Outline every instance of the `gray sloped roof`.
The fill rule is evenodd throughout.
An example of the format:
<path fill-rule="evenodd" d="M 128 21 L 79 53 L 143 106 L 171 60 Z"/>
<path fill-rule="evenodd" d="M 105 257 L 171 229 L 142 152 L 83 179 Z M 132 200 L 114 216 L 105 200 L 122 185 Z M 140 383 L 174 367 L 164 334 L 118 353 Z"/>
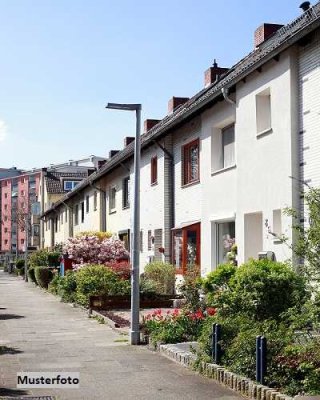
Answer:
<path fill-rule="evenodd" d="M 188 101 L 171 114 L 164 118 L 156 125 L 146 133 L 141 136 L 141 148 L 147 147 L 154 140 L 164 135 L 184 121 L 200 112 L 211 104 L 214 100 L 220 96 L 222 88 L 230 88 L 239 82 L 251 73 L 283 51 L 316 29 L 320 26 L 320 1 L 293 21 L 279 29 L 275 34 L 237 63 L 224 74 L 219 81 L 204 89 L 199 92 Z M 73 190 L 64 196 L 61 200 L 57 202 L 48 210 L 43 215 L 47 214 L 80 191 L 85 187 L 93 183 L 134 154 L 134 141 L 124 149 L 111 158 L 101 169 L 86 179 Z"/>
<path fill-rule="evenodd" d="M 54 172 L 48 171 L 45 176 L 45 180 L 47 192 L 51 194 L 56 194 L 67 193 L 64 189 L 63 181 L 65 180 L 69 180 L 80 181 L 88 177 L 88 173 L 86 172 L 78 172 L 74 173 L 62 172 Z"/>

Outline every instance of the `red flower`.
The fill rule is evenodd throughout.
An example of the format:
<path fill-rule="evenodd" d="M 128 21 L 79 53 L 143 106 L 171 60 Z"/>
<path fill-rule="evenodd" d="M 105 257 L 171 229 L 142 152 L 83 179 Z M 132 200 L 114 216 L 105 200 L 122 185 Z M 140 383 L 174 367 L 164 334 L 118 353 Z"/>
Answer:
<path fill-rule="evenodd" d="M 216 313 L 216 309 L 212 307 L 208 307 L 206 311 L 208 316 L 214 316 Z"/>

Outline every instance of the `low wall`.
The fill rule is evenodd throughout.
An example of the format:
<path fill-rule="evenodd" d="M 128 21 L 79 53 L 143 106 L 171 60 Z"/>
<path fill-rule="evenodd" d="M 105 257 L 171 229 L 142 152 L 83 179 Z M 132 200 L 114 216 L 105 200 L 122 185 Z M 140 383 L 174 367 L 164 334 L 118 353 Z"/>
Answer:
<path fill-rule="evenodd" d="M 292 397 L 282 394 L 276 390 L 257 383 L 247 378 L 237 375 L 218 365 L 209 363 L 202 362 L 200 366 L 200 372 L 204 375 L 230 388 L 236 392 L 251 399 L 258 400 L 294 400 Z M 158 349 L 161 354 L 186 367 L 191 368 L 196 360 L 196 355 L 190 351 L 190 347 L 197 348 L 197 342 L 189 342 L 191 343 L 174 344 L 160 345 Z"/>

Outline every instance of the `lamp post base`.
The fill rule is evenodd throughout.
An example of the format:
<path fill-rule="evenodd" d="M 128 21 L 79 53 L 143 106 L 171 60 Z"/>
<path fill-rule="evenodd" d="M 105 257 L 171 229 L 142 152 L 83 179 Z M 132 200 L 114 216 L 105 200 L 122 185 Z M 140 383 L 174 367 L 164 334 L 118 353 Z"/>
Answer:
<path fill-rule="evenodd" d="M 130 344 L 133 345 L 139 345 L 140 343 L 140 332 L 138 331 L 130 331 Z"/>

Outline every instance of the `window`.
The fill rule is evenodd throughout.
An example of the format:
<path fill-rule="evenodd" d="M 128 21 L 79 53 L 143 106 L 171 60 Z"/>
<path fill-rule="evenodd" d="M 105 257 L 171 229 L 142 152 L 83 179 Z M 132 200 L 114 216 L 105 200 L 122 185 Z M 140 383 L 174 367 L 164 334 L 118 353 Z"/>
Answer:
<path fill-rule="evenodd" d="M 79 206 L 78 203 L 75 207 L 74 220 L 75 225 L 78 225 L 79 221 Z"/>
<path fill-rule="evenodd" d="M 32 228 L 33 232 L 33 236 L 38 237 L 40 236 L 40 226 L 39 224 L 35 224 L 35 226 L 34 224 Z"/>
<path fill-rule="evenodd" d="M 124 178 L 122 183 L 123 187 L 123 208 L 128 208 L 130 205 L 130 177 L 125 177 L 127 178 Z"/>
<path fill-rule="evenodd" d="M 151 185 L 153 185 L 157 184 L 157 156 L 155 156 L 151 158 Z"/>
<path fill-rule="evenodd" d="M 4 195 L 5 199 L 9 198 L 8 197 L 8 194 L 6 192 Z"/>
<path fill-rule="evenodd" d="M 235 221 L 219 223 L 216 224 L 217 231 L 216 234 L 217 239 L 216 258 L 217 258 L 216 263 L 217 265 L 227 263 L 228 261 L 228 254 L 231 250 L 232 247 L 235 243 Z"/>
<path fill-rule="evenodd" d="M 150 230 L 148 230 L 148 251 L 151 251 L 152 249 L 153 239 L 152 235 L 152 231 Z"/>
<path fill-rule="evenodd" d="M 22 245 L 26 242 L 25 241 L 24 239 L 21 239 L 20 243 L 21 241 L 21 245 Z"/>
<path fill-rule="evenodd" d="M 61 212 L 60 217 L 60 224 L 62 225 L 64 222 L 64 217 L 63 212 Z"/>
<path fill-rule="evenodd" d="M 7 212 L 8 208 L 8 205 L 6 204 L 5 203 L 4 208 Z"/>
<path fill-rule="evenodd" d="M 5 239 L 5 245 L 8 245 L 8 241 L 9 240 Z"/>
<path fill-rule="evenodd" d="M 65 221 L 67 224 L 68 220 L 68 212 L 67 207 L 64 212 L 65 212 Z"/>
<path fill-rule="evenodd" d="M 54 224 L 55 228 L 55 232 L 58 232 L 58 220 L 59 222 L 58 217 L 56 217 L 55 220 Z"/>
<path fill-rule="evenodd" d="M 235 127 L 236 126 L 232 125 L 222 130 L 222 168 L 226 168 L 235 165 Z"/>
<path fill-rule="evenodd" d="M 124 231 L 120 231 L 118 234 L 119 239 L 124 243 L 124 246 L 127 251 L 130 251 L 130 230 L 126 230 Z"/>
<path fill-rule="evenodd" d="M 86 197 L 86 213 L 89 213 L 89 209 L 90 205 L 89 201 L 90 199 L 88 194 Z"/>
<path fill-rule="evenodd" d="M 84 223 L 85 207 L 85 206 L 84 202 L 81 202 L 81 223 Z"/>
<path fill-rule="evenodd" d="M 271 130 L 271 98 L 270 87 L 257 95 L 256 96 L 256 121 L 257 135 L 266 133 Z"/>
<path fill-rule="evenodd" d="M 6 215 L 4 218 L 4 221 L 8 221 L 8 217 Z"/>
<path fill-rule="evenodd" d="M 277 238 L 282 235 L 282 214 L 281 209 L 277 209 L 279 210 L 273 210 L 273 233 L 279 236 L 274 238 L 275 241 L 279 240 L 279 238 Z"/>
<path fill-rule="evenodd" d="M 23 190 L 21 190 L 20 193 L 21 196 L 25 196 L 25 191 Z"/>
<path fill-rule="evenodd" d="M 182 171 L 183 177 L 182 181 L 184 185 L 199 181 L 199 141 L 198 139 L 184 146 L 183 147 L 183 155 L 182 153 L 183 161 L 183 167 Z"/>
<path fill-rule="evenodd" d="M 97 191 L 95 191 L 94 194 L 94 211 L 98 210 L 97 209 Z"/>
<path fill-rule="evenodd" d="M 4 233 L 8 233 L 8 228 L 6 226 L 4 229 Z"/>
<path fill-rule="evenodd" d="M 79 181 L 64 181 L 64 190 L 66 191 L 70 191 L 74 189 L 79 183 Z"/>
<path fill-rule="evenodd" d="M 116 187 L 110 187 L 109 192 L 109 212 L 111 213 L 116 211 Z"/>

